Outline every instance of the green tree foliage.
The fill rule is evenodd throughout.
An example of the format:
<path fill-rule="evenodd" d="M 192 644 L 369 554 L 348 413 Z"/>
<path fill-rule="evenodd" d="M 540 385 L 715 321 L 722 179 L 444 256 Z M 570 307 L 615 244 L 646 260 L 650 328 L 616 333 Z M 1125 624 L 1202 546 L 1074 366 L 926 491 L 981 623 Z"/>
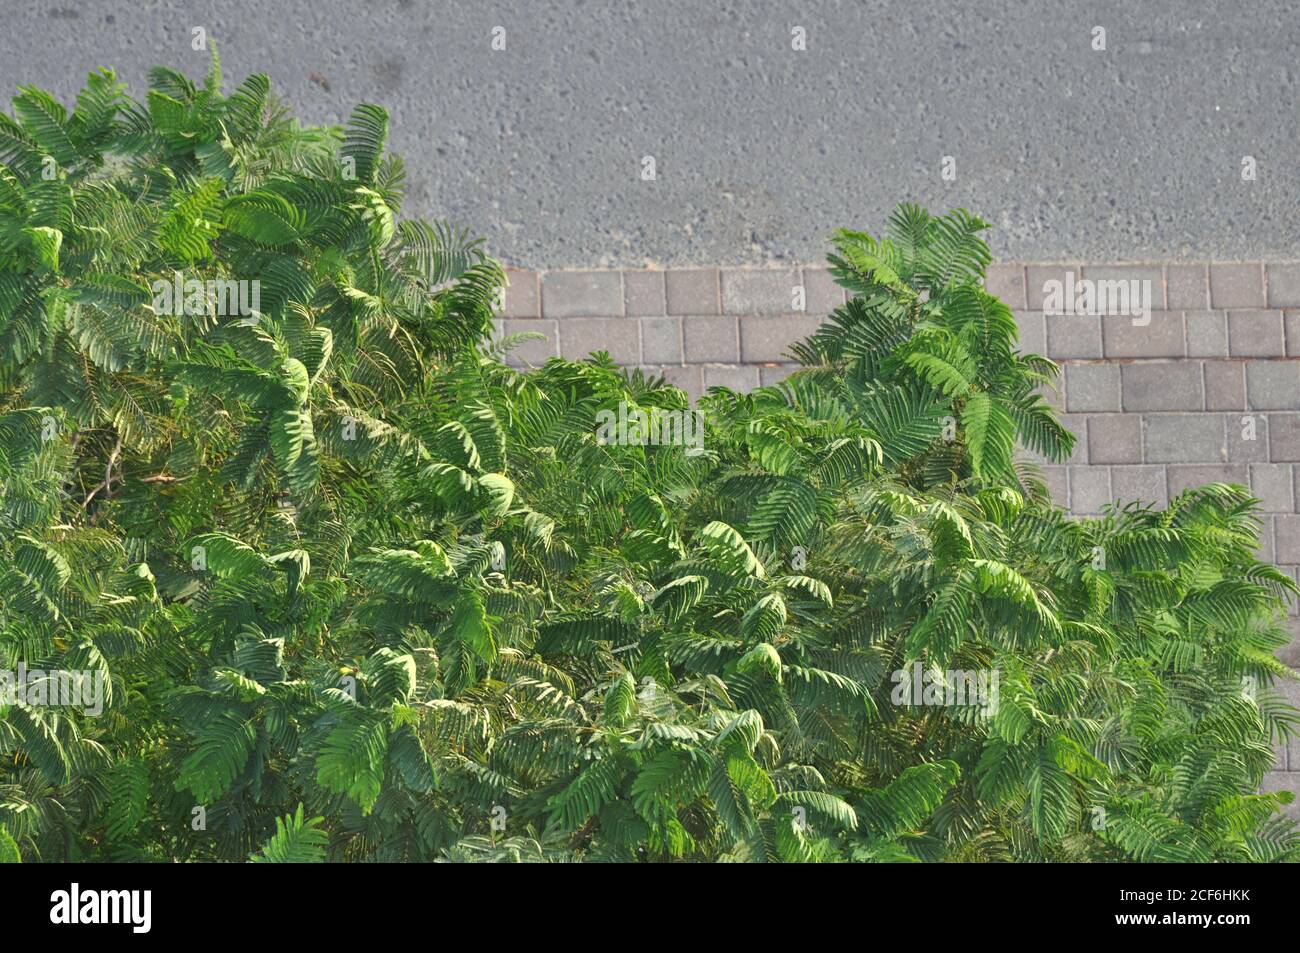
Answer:
<path fill-rule="evenodd" d="M 885 238 L 840 231 L 830 263 L 853 299 L 796 350 L 804 368 L 778 386 L 702 399 L 703 447 L 598 439 L 601 411 L 687 412 L 684 393 L 596 357 L 517 372 L 485 343 L 503 271 L 459 230 L 400 218 L 402 163 L 385 153 L 385 112 L 361 105 L 344 129 L 299 127 L 256 75 L 225 96 L 216 68 L 202 86 L 160 68 L 142 105 L 106 71 L 93 74 L 71 113 L 41 90 L 22 89 L 0 132 L 0 665 L 98 672 L 107 680 L 102 715 L 18 701 L 0 707 L 0 860 L 537 861 L 1292 860 L 1300 841 L 1279 810 L 1290 795 L 1254 793 L 1297 717 L 1270 685 L 1291 673 L 1276 660 L 1290 579 L 1256 560 L 1256 503 L 1240 488 L 1216 484 L 1180 494 L 1164 511 L 1129 504 L 1094 520 L 1067 520 L 1016 447 L 1060 462 L 1073 442 L 1039 394 L 1057 374 L 1050 360 L 1019 352 L 1011 313 L 979 283 L 988 255 L 978 218 L 900 207 Z M 922 670 L 997 673 L 998 704 L 929 704 L 898 689 Z M 157 287 L 183 279 L 261 282 L 256 314 L 226 315 L 202 294 L 193 308 L 158 307 Z"/>

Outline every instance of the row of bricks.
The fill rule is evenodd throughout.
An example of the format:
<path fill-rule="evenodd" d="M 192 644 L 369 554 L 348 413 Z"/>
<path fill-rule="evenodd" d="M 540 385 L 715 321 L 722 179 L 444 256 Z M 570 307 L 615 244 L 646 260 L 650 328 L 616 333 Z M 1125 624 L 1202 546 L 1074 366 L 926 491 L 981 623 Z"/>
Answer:
<path fill-rule="evenodd" d="M 1070 464 L 1300 462 L 1300 413 L 1273 410 L 1277 406 L 1297 407 L 1296 372 L 1300 372 L 1300 362 L 1265 364 L 1230 362 L 1142 365 L 1066 364 L 1064 396 L 1049 391 L 1045 396 L 1068 411 L 1060 415 L 1061 422 L 1077 436 Z M 624 366 L 638 366 L 686 391 L 692 399 L 698 399 L 708 388 L 718 386 L 741 392 L 777 383 L 797 368 L 789 364 L 741 365 L 719 362 L 707 364 L 644 364 L 635 359 L 634 341 L 627 341 L 628 352 L 613 354 Z M 555 351 L 528 353 L 529 363 L 541 363 Z M 1259 367 L 1272 367 L 1292 376 L 1280 378 L 1259 372 Z M 530 342 L 512 353 L 527 352 L 542 342 Z M 1193 411 L 1158 412 L 1182 405 L 1193 407 Z M 504 322 L 507 328 L 539 322 Z M 587 356 L 579 348 L 570 357 Z"/>
<path fill-rule="evenodd" d="M 1228 413 L 1126 413 L 1060 414 L 1058 420 L 1077 437 L 1067 465 L 1154 464 L 1250 465 L 1255 476 L 1245 481 L 1245 469 L 1231 469 L 1263 499 L 1266 510 L 1277 512 L 1300 511 L 1300 446 L 1300 413 L 1275 412 L 1245 415 Z M 709 387 L 724 387 L 741 392 L 777 383 L 797 368 L 789 365 L 714 365 L 640 366 L 645 373 L 662 377 L 697 400 Z"/>
<path fill-rule="evenodd" d="M 1137 325 L 1128 315 L 1066 315 L 1027 311 L 1014 312 L 1020 331 L 1020 350 L 1057 359 L 1226 358 L 1265 358 L 1300 357 L 1300 310 L 1241 310 L 1237 311 L 1152 311 L 1149 323 Z"/>
<path fill-rule="evenodd" d="M 1061 393 L 1044 393 L 1049 402 L 1071 413 L 1134 411 L 1257 411 L 1300 410 L 1300 359 L 1239 361 L 1227 360 L 1116 363 L 1092 362 L 1064 362 Z"/>
<path fill-rule="evenodd" d="M 711 387 L 723 387 L 736 392 L 747 392 L 759 386 L 768 386 L 778 383 L 797 368 L 790 365 L 762 365 L 696 364 L 663 366 L 643 365 L 640 369 L 648 374 L 663 378 L 669 383 L 685 391 L 692 400 L 697 400 Z"/>
<path fill-rule="evenodd" d="M 1300 470 L 1300 413 L 1255 415 L 1256 440 L 1246 440 L 1240 429 L 1240 418 L 1216 414 L 1128 414 L 1062 415 L 1060 419 L 1078 438 L 1068 465 L 1046 465 L 1041 468 L 1053 499 L 1078 515 L 1096 515 L 1113 500 L 1146 502 L 1161 507 L 1183 490 L 1214 481 L 1247 486 L 1258 499 L 1266 520 L 1261 532 L 1260 559 L 1300 565 Z M 775 383 L 794 370 L 788 366 L 697 365 L 693 366 L 645 366 L 641 370 L 664 378 L 697 398 L 708 387 L 719 386 L 741 391 Z M 1126 465 L 1126 461 L 1161 459 L 1163 455 L 1171 462 Z M 1271 456 L 1280 462 L 1250 462 Z"/>
<path fill-rule="evenodd" d="M 579 270 L 538 272 L 508 269 L 509 283 L 502 314 L 508 318 L 651 316 L 701 314 L 763 314 L 790 312 L 797 288 L 801 287 L 808 313 L 827 313 L 844 302 L 844 294 L 824 267 L 692 268 L 657 270 Z M 1300 307 L 1300 262 L 1245 263 L 1155 264 L 994 264 L 987 269 L 985 287 L 1015 310 L 1041 309 L 1049 282 L 1067 282 L 1067 272 L 1079 280 L 1150 280 L 1153 310 L 1254 309 Z"/>
<path fill-rule="evenodd" d="M 611 270 L 527 272 L 510 270 L 502 315 L 509 318 L 546 318 L 742 314 L 776 314 L 797 311 L 826 314 L 845 303 L 845 291 L 835 283 L 825 267 L 773 269 L 730 269 L 700 268 L 657 270 Z M 798 308 L 797 295 L 803 298 L 803 308 Z"/>
<path fill-rule="evenodd" d="M 1134 502 L 1164 507 L 1171 498 L 1184 490 L 1213 482 L 1246 485 L 1250 479 L 1247 465 L 1214 465 L 1197 464 L 1160 466 L 1043 466 L 1044 479 L 1054 501 L 1077 516 L 1096 516 L 1111 504 L 1121 505 Z M 1289 567 L 1300 564 L 1300 513 L 1261 514 L 1259 559 Z"/>
<path fill-rule="evenodd" d="M 626 318 L 508 319 L 498 321 L 499 330 L 506 335 L 529 332 L 542 335 L 541 339 L 529 341 L 511 352 L 507 360 L 515 364 L 540 364 L 552 356 L 580 359 L 597 350 L 607 351 L 616 362 L 624 365 L 644 364 L 771 363 L 789 361 L 790 347 L 815 332 L 824 319 L 800 315 L 694 315 L 684 316 Z"/>
<path fill-rule="evenodd" d="M 636 318 L 503 319 L 497 322 L 501 335 L 529 333 L 538 337 L 521 343 L 507 356 L 510 363 L 538 365 L 555 356 L 581 360 L 593 351 L 604 350 L 619 364 L 758 364 L 787 362 L 791 347 L 818 329 L 821 318 L 801 315 L 694 315 Z M 1273 360 L 1193 360 L 1120 364 L 1065 363 L 1064 409 L 1075 413 L 1122 410 L 1300 410 L 1300 359 Z"/>
<path fill-rule="evenodd" d="M 1028 312 L 1016 312 L 1022 350 L 1061 360 L 1161 358 L 1271 358 L 1300 357 L 1300 311 L 1245 311 L 1237 312 L 1155 312 L 1148 326 L 1136 327 L 1128 317 L 1065 316 Z M 582 349 L 606 349 L 632 363 L 638 359 L 631 345 L 639 338 L 646 362 L 770 362 L 784 360 L 791 346 L 816 331 L 823 317 L 789 313 L 777 315 L 706 315 L 639 317 L 631 322 L 640 325 L 633 334 L 627 318 L 575 317 L 564 319 L 505 319 L 506 331 L 531 331 L 543 334 L 550 342 L 520 353 L 524 360 L 561 355 L 572 357 L 586 356 Z"/>
<path fill-rule="evenodd" d="M 1080 280 L 1103 281 L 1150 281 L 1153 310 L 1246 309 L 1300 307 L 1300 262 L 1219 263 L 1091 265 L 1075 263 L 1029 264 L 1008 263 L 991 265 L 986 272 L 985 287 L 1015 309 L 1037 309 L 1047 299 L 1052 282 L 1068 286 L 1068 275 L 1073 275 L 1076 283 Z"/>
<path fill-rule="evenodd" d="M 1234 362 L 1228 361 L 1122 365 L 1096 364 L 1065 364 L 1064 398 L 1050 392 L 1045 396 L 1068 411 L 1060 419 L 1078 437 L 1072 463 L 1204 462 L 1300 462 L 1300 414 L 1274 411 L 1300 407 L 1300 362 Z M 735 358 L 739 345 L 726 352 L 709 352 L 707 357 L 722 358 L 704 366 L 644 365 L 637 356 L 676 360 L 681 348 L 637 347 L 636 337 L 627 334 L 611 348 L 614 358 L 626 366 L 641 365 L 698 398 L 707 387 L 724 386 L 741 392 L 780 381 L 795 368 L 788 365 L 749 366 L 725 364 L 725 358 Z M 528 343 L 513 353 L 537 364 L 558 353 L 554 340 Z M 558 348 L 570 357 L 584 357 L 589 349 L 585 341 L 572 349 Z M 511 333 L 543 322 L 506 322 L 503 329 Z M 1211 412 L 1151 413 L 1184 408 Z M 1269 411 L 1244 418 L 1235 411 Z M 1147 413 L 1119 413 L 1120 409 Z"/>
<path fill-rule="evenodd" d="M 1288 521 L 1293 533 L 1300 532 L 1300 513 L 1296 512 L 1295 474 L 1289 466 L 1270 464 L 1196 464 L 1158 465 L 1054 465 L 1041 467 L 1054 500 L 1077 515 L 1096 515 L 1107 504 L 1117 501 L 1121 503 L 1138 502 L 1164 507 L 1171 498 L 1186 489 L 1211 482 L 1238 484 L 1249 488 L 1260 501 L 1260 512 Z M 1293 536 L 1290 548 L 1284 546 L 1290 559 L 1278 559 L 1283 562 L 1300 563 L 1300 536 Z"/>
<path fill-rule="evenodd" d="M 1111 414 L 1062 414 L 1059 419 L 1076 437 L 1075 450 L 1063 466 L 1044 465 L 1062 505 L 1070 506 L 1067 472 L 1079 474 L 1076 482 L 1082 495 L 1074 502 L 1077 513 L 1096 513 L 1104 501 L 1137 499 L 1164 505 L 1171 494 L 1207 481 L 1235 482 L 1250 487 L 1265 512 L 1289 514 L 1300 511 L 1300 413 L 1253 414 L 1247 418 L 1229 414 Z M 777 383 L 795 369 L 789 366 L 704 365 L 700 366 L 644 366 L 640 369 L 685 390 L 693 399 L 715 385 L 741 391 Z"/>
<path fill-rule="evenodd" d="M 1073 452 L 1067 464 L 1198 463 L 1272 463 L 1285 466 L 1300 462 L 1300 413 L 1149 413 L 1108 413 L 1091 415 L 1063 414 L 1057 419 L 1077 437 Z"/>

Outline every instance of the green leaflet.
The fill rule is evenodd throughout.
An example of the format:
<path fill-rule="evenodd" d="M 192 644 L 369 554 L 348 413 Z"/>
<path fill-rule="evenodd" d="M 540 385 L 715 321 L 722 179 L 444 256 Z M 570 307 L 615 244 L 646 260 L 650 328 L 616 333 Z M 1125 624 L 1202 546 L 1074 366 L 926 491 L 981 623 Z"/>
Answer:
<path fill-rule="evenodd" d="M 227 710 L 220 713 L 198 732 L 196 747 L 181 766 L 176 778 L 176 789 L 191 791 L 200 804 L 212 803 L 226 792 L 246 766 L 256 739 L 256 730 L 248 720 L 245 711 Z"/>
<path fill-rule="evenodd" d="M 320 828 L 323 817 L 304 818 L 303 806 L 300 802 L 294 814 L 276 818 L 276 833 L 265 844 L 260 852 L 250 857 L 250 862 L 265 863 L 320 863 L 324 861 L 328 839 L 328 832 Z"/>
<path fill-rule="evenodd" d="M 384 779 L 389 730 L 386 720 L 373 715 L 360 715 L 346 719 L 329 733 L 316 760 L 316 780 L 324 789 L 348 796 L 368 815 L 379 796 Z"/>

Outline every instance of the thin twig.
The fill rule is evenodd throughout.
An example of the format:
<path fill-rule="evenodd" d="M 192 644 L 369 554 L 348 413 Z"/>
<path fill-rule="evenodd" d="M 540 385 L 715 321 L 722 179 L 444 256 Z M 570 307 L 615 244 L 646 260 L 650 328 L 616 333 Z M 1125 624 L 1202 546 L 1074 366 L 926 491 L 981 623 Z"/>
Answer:
<path fill-rule="evenodd" d="M 119 434 L 114 448 L 110 455 L 106 468 L 104 481 L 105 493 L 107 497 L 111 498 L 112 471 L 122 449 L 123 443 L 122 438 Z"/>
<path fill-rule="evenodd" d="M 102 490 L 111 498 L 111 485 L 114 479 L 112 472 L 122 448 L 122 439 L 119 435 L 106 467 L 104 480 L 99 484 L 90 490 L 83 501 L 82 508 L 86 508 L 91 500 Z M 117 482 L 121 483 L 121 477 L 117 477 Z"/>

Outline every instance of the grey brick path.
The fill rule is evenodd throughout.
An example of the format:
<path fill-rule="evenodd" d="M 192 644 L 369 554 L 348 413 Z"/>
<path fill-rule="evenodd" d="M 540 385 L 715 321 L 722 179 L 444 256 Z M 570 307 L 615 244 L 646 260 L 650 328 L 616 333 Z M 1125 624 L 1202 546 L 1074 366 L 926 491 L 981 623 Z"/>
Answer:
<path fill-rule="evenodd" d="M 1079 441 L 1066 463 L 1043 467 L 1053 498 L 1078 515 L 1096 515 L 1111 501 L 1140 501 L 1160 507 L 1186 488 L 1217 480 L 1247 485 L 1262 503 L 1260 555 L 1300 581 L 1300 262 L 1159 265 L 997 264 L 989 269 L 985 285 L 1014 309 L 1024 350 L 1045 354 L 1063 366 L 1060 390 L 1047 394 Z M 503 332 L 537 331 L 546 337 L 515 350 L 509 359 L 518 365 L 606 349 L 616 361 L 658 373 L 696 397 L 711 386 L 743 390 L 776 383 L 794 369 L 788 348 L 811 333 L 846 297 L 822 267 L 795 269 L 692 269 L 512 273 L 501 324 Z M 1063 280 L 1067 270 L 1082 278 L 1150 280 L 1152 309 L 1149 323 L 1137 324 L 1127 315 L 1045 315 L 1042 309 L 1044 281 Z M 1300 789 L 1300 744 L 1278 745 L 1276 769 L 1265 776 L 1263 790 Z M 1295 604 L 1288 610 L 1295 639 L 1282 656 L 1289 666 L 1300 667 L 1300 619 Z M 1300 706 L 1300 683 L 1285 682 L 1280 689 Z"/>
<path fill-rule="evenodd" d="M 1066 464 L 1044 467 L 1048 485 L 1058 502 L 1080 515 L 1095 515 L 1111 501 L 1141 501 L 1161 506 L 1185 488 L 1216 480 L 1245 484 L 1262 502 L 1260 555 L 1300 580 L 1300 262 L 1235 262 L 1200 264 L 999 263 L 990 267 L 985 284 L 1014 310 L 1023 348 L 1055 359 L 1064 369 L 1059 391 L 1047 395 L 1079 442 Z M 537 364 L 556 356 L 578 358 L 605 349 L 617 362 L 655 372 L 696 397 L 714 385 L 739 390 L 776 383 L 795 368 L 788 351 L 846 299 L 823 267 L 512 272 L 499 327 L 504 334 L 533 331 L 543 336 L 514 350 L 508 359 L 516 365 Z M 1137 325 L 1127 316 L 1044 315 L 1043 282 L 1064 279 L 1067 270 L 1081 278 L 1150 280 L 1152 307 L 1150 324 Z M 1300 745 L 1279 749 L 1278 769 L 1265 779 L 1265 788 L 1300 788 Z M 1297 638 L 1283 655 L 1288 664 L 1300 667 L 1300 621 L 1295 604 L 1289 610 Z M 1284 687 L 1300 705 L 1297 683 Z"/>

